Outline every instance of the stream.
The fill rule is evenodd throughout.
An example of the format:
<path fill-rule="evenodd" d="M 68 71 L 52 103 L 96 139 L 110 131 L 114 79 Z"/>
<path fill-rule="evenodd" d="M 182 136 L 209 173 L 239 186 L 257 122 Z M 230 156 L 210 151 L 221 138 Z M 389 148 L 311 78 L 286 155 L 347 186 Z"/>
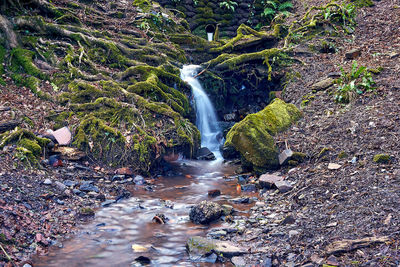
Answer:
<path fill-rule="evenodd" d="M 198 161 L 182 159 L 172 163 L 172 167 L 177 175 L 169 177 L 157 177 L 154 187 L 154 191 L 146 191 L 145 186 L 135 185 L 131 191 L 133 197 L 107 207 L 97 210 L 95 217 L 90 223 L 82 225 L 75 236 L 64 242 L 61 248 L 52 247 L 46 256 L 36 256 L 33 266 L 142 266 L 136 259 L 142 256 L 151 259 L 151 266 L 215 266 L 215 264 L 199 263 L 194 263 L 189 259 L 185 246 L 188 238 L 196 235 L 205 236 L 210 229 L 218 227 L 230 227 L 231 225 L 221 220 L 206 226 L 193 224 L 189 219 L 189 212 L 191 207 L 203 200 L 211 200 L 219 203 L 232 205 L 238 214 L 246 215 L 252 204 L 233 204 L 229 200 L 243 195 L 255 197 L 257 193 L 241 193 L 236 190 L 237 180 L 234 174 L 234 166 L 224 163 L 218 150 L 222 140 L 218 140 L 219 129 L 217 125 L 217 119 L 211 103 L 194 76 L 198 67 L 192 65 L 183 67 L 181 77 L 192 86 L 197 116 L 197 125 L 201 132 L 202 138 L 202 146 L 207 146 L 215 155 L 217 159 L 213 161 Z M 165 224 L 156 223 L 152 219 L 157 214 L 164 214 L 168 219 Z M 214 198 L 208 197 L 208 190 L 220 189 L 221 195 Z M 232 266 L 229 262 L 219 266 Z"/>

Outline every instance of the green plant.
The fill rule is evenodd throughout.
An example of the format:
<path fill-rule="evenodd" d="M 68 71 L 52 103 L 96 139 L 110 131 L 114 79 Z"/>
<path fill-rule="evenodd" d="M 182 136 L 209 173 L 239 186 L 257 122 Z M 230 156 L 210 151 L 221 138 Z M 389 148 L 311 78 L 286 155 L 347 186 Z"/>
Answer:
<path fill-rule="evenodd" d="M 266 1 L 261 1 L 264 7 L 264 12 L 260 15 L 270 20 L 271 20 L 278 15 L 289 16 L 291 12 L 287 11 L 293 7 L 293 5 L 290 1 L 286 1 L 282 2 L 281 0 L 270 0 Z"/>
<path fill-rule="evenodd" d="M 358 67 L 357 61 L 353 61 L 352 66 L 350 72 L 346 72 L 342 67 L 340 67 L 341 73 L 341 77 L 335 81 L 338 86 L 335 96 L 335 101 L 342 103 L 349 103 L 351 99 L 353 99 L 356 95 L 360 95 L 366 92 L 372 91 L 376 89 L 374 86 L 376 82 L 373 80 L 372 73 L 368 71 L 367 67 L 363 66 Z"/>
<path fill-rule="evenodd" d="M 233 12 L 235 11 L 235 9 L 238 5 L 238 3 L 234 1 L 227 0 L 225 1 L 219 3 L 219 4 L 221 8 L 229 10 Z"/>

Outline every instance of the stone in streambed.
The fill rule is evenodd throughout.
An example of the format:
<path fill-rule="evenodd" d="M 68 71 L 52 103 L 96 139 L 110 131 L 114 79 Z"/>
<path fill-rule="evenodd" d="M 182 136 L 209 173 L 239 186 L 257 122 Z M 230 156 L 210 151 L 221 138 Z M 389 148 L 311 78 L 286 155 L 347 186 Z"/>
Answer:
<path fill-rule="evenodd" d="M 198 150 L 196 157 L 197 160 L 215 160 L 216 158 L 214 154 L 207 147 L 203 147 Z"/>
<path fill-rule="evenodd" d="M 221 191 L 216 189 L 217 190 L 209 190 L 208 192 L 208 196 L 212 197 L 216 197 L 220 195 L 221 195 Z"/>
<path fill-rule="evenodd" d="M 279 192 L 284 193 L 285 193 L 293 189 L 293 186 L 289 183 L 286 181 L 278 181 L 274 183 L 277 188 L 278 188 Z"/>
<path fill-rule="evenodd" d="M 194 261 L 203 261 L 210 255 L 214 253 L 224 256 L 229 258 L 234 256 L 238 256 L 246 253 L 246 250 L 244 248 L 240 248 L 236 246 L 232 243 L 227 241 L 223 241 L 211 240 L 203 237 L 195 236 L 190 238 L 187 242 L 186 247 L 190 257 Z"/>
<path fill-rule="evenodd" d="M 191 221 L 198 224 L 208 224 L 213 221 L 218 219 L 222 216 L 223 212 L 223 211 L 222 207 L 218 204 L 213 202 L 207 201 L 203 201 L 196 205 L 190 210 L 190 212 L 189 216 Z"/>
<path fill-rule="evenodd" d="M 301 117 L 301 112 L 292 104 L 288 104 L 280 99 L 276 99 L 264 109 L 257 113 L 248 115 L 244 120 L 234 125 L 227 135 L 224 147 L 231 147 L 240 152 L 245 161 L 251 165 L 257 171 L 267 169 L 274 169 L 279 166 L 278 151 L 275 146 L 273 136 L 280 132 L 285 130 L 295 121 Z"/>

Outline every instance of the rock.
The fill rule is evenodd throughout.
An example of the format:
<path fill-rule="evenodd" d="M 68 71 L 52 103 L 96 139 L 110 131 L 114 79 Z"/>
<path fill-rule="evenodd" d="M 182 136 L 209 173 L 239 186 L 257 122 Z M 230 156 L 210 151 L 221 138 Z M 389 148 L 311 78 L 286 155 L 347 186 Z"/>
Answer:
<path fill-rule="evenodd" d="M 279 224 L 283 225 L 294 224 L 295 222 L 295 218 L 291 215 L 287 216 L 284 220 L 281 220 L 283 221 Z"/>
<path fill-rule="evenodd" d="M 203 147 L 198 150 L 196 157 L 197 160 L 215 160 L 216 158 L 214 154 L 206 147 Z"/>
<path fill-rule="evenodd" d="M 56 180 L 55 185 L 60 191 L 65 191 L 67 188 L 68 187 L 64 184 L 58 181 L 57 182 Z"/>
<path fill-rule="evenodd" d="M 233 213 L 234 208 L 233 207 L 233 206 L 225 204 L 221 205 L 221 206 L 223 210 L 223 215 L 227 216 Z"/>
<path fill-rule="evenodd" d="M 163 214 L 159 213 L 155 215 L 152 220 L 153 222 L 161 224 L 165 224 L 169 219 Z"/>
<path fill-rule="evenodd" d="M 64 127 L 50 133 L 54 136 L 59 145 L 65 146 L 70 144 L 72 139 L 72 135 L 68 127 Z"/>
<path fill-rule="evenodd" d="M 280 153 L 278 157 L 279 160 L 279 164 L 282 165 L 286 164 L 291 157 L 292 157 L 293 153 L 294 152 L 290 149 L 286 149 Z"/>
<path fill-rule="evenodd" d="M 124 168 L 120 168 L 115 171 L 116 174 L 119 175 L 129 175 L 127 176 L 133 175 L 133 173 L 132 169 L 131 169 L 127 167 L 122 167 Z"/>
<path fill-rule="evenodd" d="M 223 237 L 227 235 L 227 232 L 225 230 L 219 229 L 214 229 L 207 234 L 207 235 L 214 239 L 219 239 L 217 238 Z"/>
<path fill-rule="evenodd" d="M 221 191 L 219 190 L 209 190 L 208 192 L 208 196 L 212 197 L 216 197 L 220 195 L 221 195 Z"/>
<path fill-rule="evenodd" d="M 205 258 L 212 253 L 215 253 L 222 256 L 230 258 L 236 256 L 242 255 L 246 253 L 246 251 L 243 247 L 239 248 L 232 243 L 227 241 L 212 240 L 202 237 L 198 236 L 190 237 L 187 242 L 186 247 L 190 257 L 194 261 L 204 261 Z"/>
<path fill-rule="evenodd" d="M 333 163 L 329 163 L 328 165 L 328 169 L 331 170 L 337 170 L 341 168 L 342 166 L 339 164 Z"/>
<path fill-rule="evenodd" d="M 52 183 L 52 181 L 48 178 L 46 178 L 43 183 L 45 185 L 51 185 Z"/>
<path fill-rule="evenodd" d="M 116 202 L 115 200 L 107 200 L 101 203 L 102 208 L 103 207 L 106 207 L 111 205 L 112 204 Z"/>
<path fill-rule="evenodd" d="M 379 163 L 386 164 L 390 162 L 391 158 L 389 155 L 385 154 L 378 154 L 374 156 L 373 160 L 375 163 Z"/>
<path fill-rule="evenodd" d="M 275 182 L 282 181 L 284 180 L 284 177 L 280 176 L 267 174 L 262 174 L 264 175 L 261 175 L 258 181 L 259 181 L 259 184 L 262 188 L 271 189 L 275 186 Z"/>
<path fill-rule="evenodd" d="M 227 121 L 235 121 L 237 117 L 236 113 L 228 113 L 230 114 L 225 114 L 224 116 L 224 120 Z"/>
<path fill-rule="evenodd" d="M 233 148 L 234 147 L 229 147 L 223 146 L 221 149 L 222 155 L 224 159 L 229 159 L 227 160 L 235 159 L 240 157 L 240 153 Z"/>
<path fill-rule="evenodd" d="M 231 261 L 234 265 L 236 267 L 244 267 L 246 266 L 246 262 L 244 258 L 242 257 L 232 257 Z"/>
<path fill-rule="evenodd" d="M 310 89 L 313 91 L 321 91 L 326 89 L 333 85 L 334 81 L 335 80 L 329 77 L 316 83 L 311 86 Z"/>
<path fill-rule="evenodd" d="M 82 197 L 86 195 L 85 193 L 77 189 L 73 189 L 73 192 L 74 194 L 79 196 Z"/>
<path fill-rule="evenodd" d="M 76 181 L 68 180 L 64 180 L 63 182 L 65 186 L 70 187 L 75 187 L 78 183 Z"/>
<path fill-rule="evenodd" d="M 137 244 L 133 244 L 131 247 L 134 252 L 144 252 L 148 251 L 148 248 L 144 246 Z"/>
<path fill-rule="evenodd" d="M 301 112 L 292 104 L 288 104 L 280 99 L 275 99 L 268 106 L 258 113 L 248 115 L 245 119 L 238 123 L 236 123 L 228 133 L 224 147 L 231 147 L 240 152 L 244 159 L 256 169 L 266 169 L 277 168 L 279 165 L 277 148 L 275 146 L 273 136 L 277 133 L 287 129 L 292 123 L 301 117 Z"/>
<path fill-rule="evenodd" d="M 245 204 L 250 203 L 252 202 L 250 198 L 248 197 L 241 197 L 232 199 L 228 200 L 230 201 L 237 204 Z"/>
<path fill-rule="evenodd" d="M 134 177 L 133 182 L 137 185 L 143 185 L 145 182 L 145 180 L 143 176 L 139 175 L 138 175 Z"/>
<path fill-rule="evenodd" d="M 141 264 L 142 265 L 149 265 L 151 263 L 151 259 L 147 257 L 143 256 L 138 256 L 140 257 L 135 258 L 135 261 Z"/>
<path fill-rule="evenodd" d="M 112 182 L 124 180 L 125 179 L 125 175 L 114 175 L 111 180 Z"/>
<path fill-rule="evenodd" d="M 293 186 L 289 183 L 286 181 L 278 181 L 274 183 L 277 188 L 278 188 L 279 192 L 284 193 L 285 193 L 293 189 Z"/>
<path fill-rule="evenodd" d="M 361 55 L 361 50 L 360 48 L 356 48 L 354 49 L 353 49 L 345 53 L 345 57 L 350 60 L 355 59 Z"/>
<path fill-rule="evenodd" d="M 213 221 L 219 219 L 223 213 L 223 211 L 222 207 L 218 204 L 213 202 L 207 201 L 203 201 L 196 205 L 190 210 L 190 212 L 189 216 L 191 221 L 198 224 L 208 224 Z"/>
<path fill-rule="evenodd" d="M 53 151 L 53 152 L 62 154 L 61 155 L 61 158 L 66 160 L 77 161 L 82 160 L 86 155 L 85 153 L 81 151 L 76 148 L 69 147 L 65 147 L 57 146 Z"/>
<path fill-rule="evenodd" d="M 298 231 L 294 230 L 290 230 L 289 233 L 289 238 L 291 238 L 300 234 Z"/>
<path fill-rule="evenodd" d="M 257 189 L 255 185 L 256 184 L 244 184 L 246 185 L 241 185 L 241 190 L 244 191 L 249 192 L 253 192 L 257 191 Z"/>
<path fill-rule="evenodd" d="M 99 191 L 98 187 L 94 186 L 91 181 L 86 181 L 84 182 L 83 182 L 79 188 L 81 191 L 90 192 L 92 191 L 98 193 Z"/>

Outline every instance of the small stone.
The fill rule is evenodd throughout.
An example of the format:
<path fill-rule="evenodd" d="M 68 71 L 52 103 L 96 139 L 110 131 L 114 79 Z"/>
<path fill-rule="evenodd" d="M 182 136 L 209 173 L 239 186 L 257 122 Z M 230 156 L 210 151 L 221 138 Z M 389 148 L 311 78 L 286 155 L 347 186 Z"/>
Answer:
<path fill-rule="evenodd" d="M 125 179 L 125 175 L 114 175 L 112 178 L 112 182 L 124 180 Z"/>
<path fill-rule="evenodd" d="M 275 182 L 280 181 L 282 181 L 284 178 L 280 176 L 267 174 L 264 174 L 260 176 L 259 181 L 260 186 L 264 188 L 270 189 L 274 186 Z"/>
<path fill-rule="evenodd" d="M 140 176 L 142 175 L 137 175 L 136 177 L 135 175 L 133 182 L 137 185 L 143 185 L 145 182 L 144 177 Z"/>
<path fill-rule="evenodd" d="M 310 89 L 313 90 L 317 91 L 321 91 L 326 89 L 333 85 L 334 81 L 335 80 L 329 77 L 316 83 L 312 85 Z"/>
<path fill-rule="evenodd" d="M 280 193 L 285 193 L 293 189 L 293 186 L 289 183 L 286 181 L 278 181 L 274 183 L 275 185 L 278 189 Z"/>
<path fill-rule="evenodd" d="M 63 183 L 65 186 L 70 187 L 75 187 L 78 183 L 76 181 L 68 180 L 64 180 Z"/>
<path fill-rule="evenodd" d="M 151 259 L 147 257 L 143 256 L 138 256 L 140 257 L 135 258 L 135 261 L 141 264 L 142 265 L 149 265 L 151 263 Z"/>
<path fill-rule="evenodd" d="M 56 203 L 60 205 L 64 205 L 64 201 L 58 199 L 57 198 Z"/>
<path fill-rule="evenodd" d="M 92 191 L 97 193 L 99 192 L 99 188 L 93 185 L 91 181 L 85 181 L 84 184 L 83 182 L 79 188 L 81 191 L 90 192 Z"/>
<path fill-rule="evenodd" d="M 82 197 L 86 195 L 85 193 L 77 189 L 73 189 L 73 192 L 74 194 L 79 196 Z"/>
<path fill-rule="evenodd" d="M 221 206 L 223 210 L 223 215 L 227 216 L 233 213 L 234 208 L 230 205 L 225 204 L 221 205 Z"/>
<path fill-rule="evenodd" d="M 220 241 L 207 239 L 199 236 L 189 238 L 187 242 L 186 247 L 191 259 L 198 261 L 204 261 L 203 258 L 213 252 L 220 254 L 225 257 L 229 257 L 238 256 L 246 253 L 246 251 L 243 247 L 239 247 L 235 246 L 232 242 L 226 241 Z"/>
<path fill-rule="evenodd" d="M 246 266 L 246 262 L 244 258 L 242 257 L 233 257 L 231 260 L 231 261 L 234 265 L 236 267 L 244 267 Z"/>
<path fill-rule="evenodd" d="M 328 165 L 328 169 L 331 170 L 337 170 L 341 168 L 342 166 L 342 165 L 334 163 L 329 163 Z"/>
<path fill-rule="evenodd" d="M 241 190 L 244 191 L 249 192 L 253 192 L 257 191 L 257 189 L 255 185 L 256 184 L 244 184 L 246 185 L 241 185 Z"/>
<path fill-rule="evenodd" d="M 102 207 L 106 207 L 111 205 L 111 204 L 115 203 L 115 200 L 107 200 L 101 203 L 101 205 Z"/>
<path fill-rule="evenodd" d="M 249 197 L 238 197 L 240 198 L 235 198 L 228 200 L 230 201 L 237 204 L 244 204 L 251 203 L 251 201 Z"/>
<path fill-rule="evenodd" d="M 44 180 L 43 184 L 46 185 L 51 185 L 52 183 L 52 181 L 48 178 Z"/>
<path fill-rule="evenodd" d="M 327 264 L 330 265 L 334 266 L 338 266 L 340 265 L 337 259 L 334 255 L 331 255 L 331 257 L 330 255 L 326 261 Z"/>
<path fill-rule="evenodd" d="M 294 224 L 295 222 L 295 220 L 293 216 L 290 215 L 288 216 L 279 224 L 283 225 Z"/>
<path fill-rule="evenodd" d="M 346 51 L 345 57 L 350 60 L 355 59 L 361 55 L 361 50 L 360 48 L 356 48 L 351 50 L 347 52 Z"/>
<path fill-rule="evenodd" d="M 220 195 L 221 195 L 221 191 L 219 190 L 209 190 L 208 192 L 208 196 L 212 197 L 216 197 Z"/>
<path fill-rule="evenodd" d="M 217 239 L 223 237 L 227 235 L 227 232 L 225 230 L 219 229 L 220 230 L 216 229 L 214 230 L 209 233 L 208 232 L 208 236 L 209 236 L 214 239 Z"/>
<path fill-rule="evenodd" d="M 120 168 L 115 171 L 116 174 L 119 175 L 129 175 L 127 176 L 133 175 L 133 173 L 132 169 L 131 169 L 127 167 L 122 167 L 124 168 Z"/>
<path fill-rule="evenodd" d="M 67 188 L 68 187 L 64 184 L 58 181 L 57 182 L 56 180 L 55 185 L 60 191 L 65 191 Z"/>
<path fill-rule="evenodd" d="M 298 231 L 294 230 L 290 230 L 289 233 L 289 238 L 291 238 L 300 234 Z"/>

